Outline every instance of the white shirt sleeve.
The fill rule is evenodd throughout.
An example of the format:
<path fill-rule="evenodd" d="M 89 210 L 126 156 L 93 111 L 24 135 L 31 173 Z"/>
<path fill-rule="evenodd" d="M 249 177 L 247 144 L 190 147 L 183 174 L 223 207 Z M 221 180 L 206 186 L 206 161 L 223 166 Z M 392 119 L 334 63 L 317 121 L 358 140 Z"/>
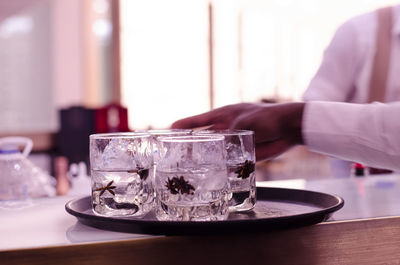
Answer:
<path fill-rule="evenodd" d="M 372 167 L 385 168 L 395 170 L 400 170 L 400 102 L 385 104 L 378 103 L 368 104 L 356 104 L 336 102 L 328 102 L 314 101 L 306 103 L 303 116 L 303 137 L 306 145 L 313 151 L 322 153 L 342 159 L 356 161 Z"/>
<path fill-rule="evenodd" d="M 360 51 L 359 47 L 356 27 L 353 23 L 352 19 L 339 27 L 330 43 L 324 53 L 323 59 L 319 68 L 309 85 L 303 96 L 304 101 L 316 100 L 333 101 L 338 101 L 342 102 L 348 100 L 353 92 L 355 79 L 357 74 L 357 66 L 359 59 L 359 55 Z"/>

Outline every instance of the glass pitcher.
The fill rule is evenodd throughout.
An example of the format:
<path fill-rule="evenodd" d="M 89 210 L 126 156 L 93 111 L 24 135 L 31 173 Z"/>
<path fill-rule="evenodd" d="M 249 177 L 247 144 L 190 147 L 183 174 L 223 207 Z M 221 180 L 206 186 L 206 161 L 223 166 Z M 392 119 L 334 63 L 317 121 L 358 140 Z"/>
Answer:
<path fill-rule="evenodd" d="M 52 178 L 44 171 L 32 163 L 27 157 L 32 149 L 33 143 L 31 139 L 23 137 L 6 137 L 4 138 L 0 138 L 0 201 L 21 200 L 32 198 L 51 196 L 55 195 L 55 189 L 52 183 Z M 19 147 L 24 147 L 21 153 Z"/>

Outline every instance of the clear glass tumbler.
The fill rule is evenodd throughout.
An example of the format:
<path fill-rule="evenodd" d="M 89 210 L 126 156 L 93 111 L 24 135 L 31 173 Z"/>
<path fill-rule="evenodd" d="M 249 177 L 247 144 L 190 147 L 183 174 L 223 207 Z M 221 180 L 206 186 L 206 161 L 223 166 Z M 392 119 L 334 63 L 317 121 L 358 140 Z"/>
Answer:
<path fill-rule="evenodd" d="M 160 144 L 157 139 L 159 138 L 157 137 L 168 137 L 181 136 L 190 135 L 192 134 L 192 130 L 188 129 L 155 129 L 153 130 L 149 130 L 148 133 L 152 134 L 153 154 L 154 162 L 156 165 L 159 159 L 160 159 L 159 154 Z"/>
<path fill-rule="evenodd" d="M 228 214 L 228 203 L 230 195 L 230 191 L 227 174 L 225 144 L 223 136 L 191 136 L 169 137 L 159 137 L 158 140 L 160 144 L 160 159 L 157 164 L 155 182 L 157 200 L 156 217 L 160 220 L 187 221 L 202 221 L 223 220 L 227 218 Z"/>
<path fill-rule="evenodd" d="M 142 132 L 134 132 L 132 133 L 116 133 L 96 134 L 90 135 L 90 162 L 92 186 L 92 208 L 96 214 L 104 216 L 139 216 L 147 213 L 155 206 L 155 192 L 153 186 L 153 170 L 152 172 L 153 160 L 151 134 Z"/>
<path fill-rule="evenodd" d="M 229 206 L 230 211 L 248 211 L 255 207 L 256 199 L 256 186 L 255 163 L 256 162 L 255 155 L 254 132 L 246 130 L 207 130 L 194 133 L 196 135 L 222 135 L 225 137 L 225 141 L 227 154 L 227 164 L 229 181 L 232 191 L 232 198 L 230 199 Z"/>

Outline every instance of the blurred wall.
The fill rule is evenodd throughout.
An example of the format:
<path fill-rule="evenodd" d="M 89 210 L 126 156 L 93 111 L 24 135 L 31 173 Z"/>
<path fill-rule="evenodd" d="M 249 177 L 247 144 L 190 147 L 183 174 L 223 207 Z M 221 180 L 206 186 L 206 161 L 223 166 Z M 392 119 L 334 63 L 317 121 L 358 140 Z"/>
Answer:
<path fill-rule="evenodd" d="M 59 125 L 58 110 L 72 106 L 81 106 L 98 107 L 107 103 L 110 86 L 109 81 L 110 72 L 109 65 L 109 52 L 111 29 L 107 16 L 109 9 L 108 0 L 38 0 L 28 1 L 22 0 L 0 0 L 0 135 L 32 133 L 49 133 L 58 131 Z"/>
<path fill-rule="evenodd" d="M 55 105 L 59 108 L 63 108 L 72 105 L 80 105 L 83 103 L 85 94 L 84 85 L 84 45 L 83 34 L 84 30 L 83 17 L 83 9 L 82 0 L 51 0 L 51 31 L 48 33 L 51 35 L 52 49 L 51 58 L 52 56 L 52 65 L 53 87 L 56 92 L 54 97 Z"/>
<path fill-rule="evenodd" d="M 18 12 L 2 19 L 0 25 L 0 133 L 13 133 L 53 131 L 57 130 L 57 119 L 56 106 L 54 100 L 56 92 L 53 88 L 52 69 L 53 62 L 51 52 L 52 48 L 51 41 L 50 30 L 52 23 L 52 19 L 50 14 L 51 6 L 49 1 L 33 1 L 29 8 L 18 9 Z"/>

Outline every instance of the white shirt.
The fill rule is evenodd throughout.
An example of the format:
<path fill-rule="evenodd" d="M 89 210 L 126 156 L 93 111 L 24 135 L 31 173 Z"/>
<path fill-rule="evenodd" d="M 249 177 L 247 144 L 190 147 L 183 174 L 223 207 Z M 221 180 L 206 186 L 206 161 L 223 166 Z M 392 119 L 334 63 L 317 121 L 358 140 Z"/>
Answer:
<path fill-rule="evenodd" d="M 327 49 L 325 50 L 323 60 L 316 74 L 310 83 L 303 97 L 305 101 L 313 100 L 336 101 L 343 102 L 366 103 L 368 98 L 370 76 L 375 52 L 377 24 L 377 12 L 373 11 L 351 19 L 339 27 Z M 385 101 L 388 102 L 400 100 L 400 4 L 392 8 L 393 15 L 392 30 L 391 57 L 388 76 Z"/>
<path fill-rule="evenodd" d="M 325 51 L 322 63 L 303 96 L 304 101 L 317 100 L 362 103 L 368 103 L 369 85 L 374 58 L 376 45 L 377 24 L 377 12 L 373 11 L 353 18 L 346 22 L 338 28 L 331 42 Z M 393 19 L 392 28 L 391 59 L 389 65 L 389 71 L 387 79 L 385 98 L 385 102 L 400 101 L 400 4 L 392 8 Z M 332 174 L 336 177 L 344 177 L 350 175 L 351 162 L 349 162 L 332 159 L 331 161 Z M 353 123 L 354 121 L 348 119 L 347 123 Z M 349 119 L 346 114 L 342 118 Z M 356 161 L 350 157 L 351 161 Z"/>
<path fill-rule="evenodd" d="M 335 102 L 326 102 L 315 101 L 306 103 L 303 116 L 303 137 L 306 145 L 313 151 L 330 155 L 347 160 L 357 161 L 369 166 L 396 170 L 400 170 L 400 102 L 391 103 L 355 104 Z"/>

